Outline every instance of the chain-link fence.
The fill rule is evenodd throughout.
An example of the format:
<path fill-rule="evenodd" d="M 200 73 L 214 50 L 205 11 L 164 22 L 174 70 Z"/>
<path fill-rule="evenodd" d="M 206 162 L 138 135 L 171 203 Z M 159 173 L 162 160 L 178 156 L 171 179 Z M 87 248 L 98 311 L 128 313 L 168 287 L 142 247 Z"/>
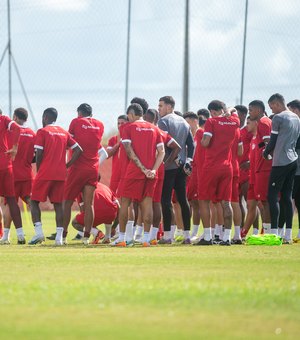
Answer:
<path fill-rule="evenodd" d="M 115 128 L 117 115 L 124 113 L 127 33 L 128 15 L 128 0 L 11 0 L 11 48 L 37 122 L 41 125 L 41 113 L 46 107 L 53 106 L 60 110 L 59 123 L 66 128 L 76 113 L 76 107 L 82 102 L 88 102 L 93 106 L 95 115 L 104 122 L 107 136 Z M 243 43 L 246 0 L 189 0 L 189 23 L 189 110 L 196 110 L 205 107 L 210 100 L 218 98 L 232 105 L 240 102 Z M 131 0 L 131 11 L 128 97 L 139 96 L 145 97 L 152 107 L 157 107 L 159 97 L 172 94 L 176 100 L 176 108 L 181 111 L 183 100 L 184 36 L 186 0 Z M 298 57 L 300 50 L 298 16 L 300 9 L 300 2 L 296 0 L 248 0 L 248 7 L 244 92 L 244 105 L 257 98 L 266 101 L 273 92 L 281 92 L 289 100 L 299 98 L 299 76 Z M 8 57 L 7 52 L 0 68 L 0 108 L 8 115 Z M 12 63 L 12 107 L 27 106 L 17 74 Z M 7 1 L 1 0 L 0 5 L 0 54 L 7 46 Z"/>

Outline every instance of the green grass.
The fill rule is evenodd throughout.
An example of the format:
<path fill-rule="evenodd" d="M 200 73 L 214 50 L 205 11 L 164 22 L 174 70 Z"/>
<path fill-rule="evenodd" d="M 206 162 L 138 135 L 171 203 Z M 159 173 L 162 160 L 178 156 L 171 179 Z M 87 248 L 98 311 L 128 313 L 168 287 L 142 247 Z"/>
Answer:
<path fill-rule="evenodd" d="M 236 338 L 295 338 L 299 336 L 300 324 L 300 296 L 299 292 L 300 276 L 300 245 L 273 247 L 240 246 L 224 247 L 160 246 L 162 247 L 117 249 L 103 246 L 93 246 L 86 248 L 70 241 L 68 247 L 58 248 L 51 246 L 54 241 L 48 241 L 44 246 L 0 246 L 1 261 L 0 292 L 0 334 L 3 339 L 14 338 L 42 339 L 65 338 L 71 339 L 84 338 L 126 339 L 139 338 L 147 339 Z M 45 234 L 53 232 L 53 213 L 44 213 Z M 26 226 L 27 240 L 33 235 L 32 227 Z M 12 229 L 13 243 L 16 244 L 15 233 Z M 68 239 L 75 235 L 72 230 Z"/>

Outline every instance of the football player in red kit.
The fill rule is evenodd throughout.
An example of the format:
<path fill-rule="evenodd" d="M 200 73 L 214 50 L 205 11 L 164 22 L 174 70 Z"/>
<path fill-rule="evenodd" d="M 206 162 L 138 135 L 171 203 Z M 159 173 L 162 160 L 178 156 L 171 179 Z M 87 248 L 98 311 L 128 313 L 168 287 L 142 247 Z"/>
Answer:
<path fill-rule="evenodd" d="M 41 214 L 39 206 L 39 202 L 45 202 L 48 196 L 50 201 L 54 206 L 56 217 L 56 234 L 55 245 L 63 245 L 63 210 L 62 205 L 64 193 L 64 188 L 67 170 L 78 158 L 82 152 L 81 148 L 68 132 L 55 124 L 58 114 L 56 108 L 47 108 L 43 114 L 43 127 L 37 131 L 35 143 L 37 173 L 32 187 L 31 208 L 32 219 L 35 230 L 35 234 L 29 244 L 37 244 L 44 241 L 44 236 L 42 227 Z M 72 157 L 66 165 L 66 154 L 67 148 L 71 148 L 73 151 Z"/>
<path fill-rule="evenodd" d="M 101 142 L 104 130 L 102 122 L 92 117 L 92 108 L 89 104 L 83 103 L 77 109 L 78 117 L 73 119 L 69 127 L 69 132 L 74 139 L 78 142 L 83 152 L 70 168 L 68 172 L 67 177 L 64 196 L 65 200 L 64 205 L 64 219 L 63 223 L 64 229 L 64 237 L 66 237 L 71 215 L 71 208 L 75 199 L 77 198 L 80 193 L 83 193 L 85 210 L 85 214 L 84 218 L 85 222 L 85 227 L 84 236 L 82 240 L 84 244 L 88 244 L 91 230 L 94 218 L 93 203 L 94 194 L 98 181 L 99 159 L 99 151 L 101 148 Z"/>

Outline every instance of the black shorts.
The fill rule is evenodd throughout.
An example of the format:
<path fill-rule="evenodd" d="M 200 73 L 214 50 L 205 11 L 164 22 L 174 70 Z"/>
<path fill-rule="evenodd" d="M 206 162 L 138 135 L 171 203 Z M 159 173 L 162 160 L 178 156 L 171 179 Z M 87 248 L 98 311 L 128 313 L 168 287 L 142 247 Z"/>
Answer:
<path fill-rule="evenodd" d="M 297 161 L 296 161 L 284 166 L 278 166 L 272 167 L 272 168 L 269 179 L 269 191 L 271 187 L 275 187 L 278 191 L 278 192 L 290 190 L 288 191 L 292 192 L 293 188 L 295 174 L 297 169 Z"/>

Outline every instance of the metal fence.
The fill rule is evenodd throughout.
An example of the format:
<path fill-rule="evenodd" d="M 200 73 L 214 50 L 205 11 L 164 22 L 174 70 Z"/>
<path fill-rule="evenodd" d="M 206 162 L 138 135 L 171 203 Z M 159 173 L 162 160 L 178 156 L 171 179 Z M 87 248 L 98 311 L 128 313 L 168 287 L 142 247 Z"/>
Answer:
<path fill-rule="evenodd" d="M 247 104 L 250 100 L 259 99 L 266 101 L 273 92 L 281 92 L 289 100 L 299 98 L 300 80 L 299 58 L 300 50 L 298 15 L 300 11 L 300 2 L 296 0 L 133 0 L 10 0 L 11 28 L 11 78 L 12 110 L 19 106 L 29 106 L 23 93 L 26 92 L 38 127 L 41 123 L 41 113 L 46 107 L 55 106 L 60 114 L 58 122 L 65 128 L 76 114 L 76 107 L 82 102 L 88 102 L 93 106 L 95 115 L 104 122 L 107 136 L 115 128 L 117 115 L 124 113 L 126 97 L 126 68 L 128 72 L 128 100 L 134 96 L 141 96 L 147 99 L 152 107 L 157 107 L 159 96 L 172 95 L 176 101 L 176 108 L 182 111 L 184 104 L 184 70 L 186 70 L 188 110 L 196 110 L 207 105 L 208 101 L 218 98 L 231 105 L 241 102 L 243 46 L 246 42 L 243 104 Z M 2 0 L 0 4 L 0 53 L 5 52 L 0 69 L 0 109 L 9 115 L 9 94 L 8 1 Z M 244 41 L 245 9 L 248 2 L 246 41 Z M 188 33 L 186 37 L 186 18 L 188 18 Z M 187 2 L 189 6 L 188 17 L 186 10 Z M 185 63 L 184 55 L 189 56 Z M 34 124 L 31 117 L 29 124 Z M 130 36 L 128 45 L 128 31 Z M 184 64 L 190 66 L 185 69 Z M 23 91 L 20 79 L 24 86 Z"/>

